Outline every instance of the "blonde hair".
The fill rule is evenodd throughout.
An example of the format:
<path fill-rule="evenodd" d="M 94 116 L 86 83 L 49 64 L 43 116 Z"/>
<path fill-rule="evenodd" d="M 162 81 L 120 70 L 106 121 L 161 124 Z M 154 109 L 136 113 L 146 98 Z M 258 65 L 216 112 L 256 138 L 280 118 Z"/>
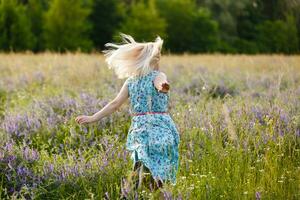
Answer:
<path fill-rule="evenodd" d="M 115 48 L 113 49 L 103 50 L 104 55 L 109 68 L 114 70 L 118 78 L 126 78 L 132 76 L 137 76 L 146 74 L 152 70 L 151 64 L 154 60 L 162 48 L 163 41 L 158 35 L 154 42 L 150 42 L 140 43 L 135 41 L 132 36 L 124 34 L 125 33 L 120 33 L 122 40 L 125 43 L 121 44 L 106 43 L 105 46 Z"/>

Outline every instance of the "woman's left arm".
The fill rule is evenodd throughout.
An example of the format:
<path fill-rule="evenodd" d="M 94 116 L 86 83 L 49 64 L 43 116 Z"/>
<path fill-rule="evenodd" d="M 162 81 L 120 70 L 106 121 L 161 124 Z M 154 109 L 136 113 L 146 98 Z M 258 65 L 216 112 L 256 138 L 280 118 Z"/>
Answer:
<path fill-rule="evenodd" d="M 117 110 L 128 98 L 129 97 L 128 92 L 127 81 L 125 81 L 120 91 L 117 96 L 98 112 L 91 116 L 87 116 L 83 115 L 76 117 L 75 121 L 80 124 L 83 124 L 95 122 L 111 114 Z"/>

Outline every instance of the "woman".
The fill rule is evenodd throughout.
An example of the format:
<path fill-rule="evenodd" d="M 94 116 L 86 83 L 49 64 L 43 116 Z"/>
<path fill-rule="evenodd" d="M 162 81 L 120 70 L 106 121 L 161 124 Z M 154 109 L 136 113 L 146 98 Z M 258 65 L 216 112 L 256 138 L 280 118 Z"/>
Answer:
<path fill-rule="evenodd" d="M 131 125 L 127 136 L 126 149 L 132 152 L 131 157 L 133 161 L 133 169 L 139 177 L 139 181 L 136 183 L 136 187 L 140 187 L 142 180 L 142 174 L 143 170 L 150 172 L 153 184 L 157 183 L 156 187 L 163 187 L 164 182 L 169 181 L 174 185 L 176 184 L 176 174 L 178 170 L 179 160 L 178 147 L 180 138 L 175 124 L 168 112 L 169 90 L 169 85 L 166 74 L 160 71 L 159 63 L 163 41 L 160 37 L 156 38 L 155 42 L 138 43 L 130 35 L 121 34 L 124 43 L 119 45 L 108 43 L 104 46 L 113 48 L 104 51 L 108 66 L 114 70 L 118 78 L 127 78 L 119 93 L 114 99 L 98 112 L 91 116 L 78 116 L 76 120 L 80 125 L 97 121 L 116 111 L 129 97 L 130 103 L 130 111 L 132 118 Z"/>

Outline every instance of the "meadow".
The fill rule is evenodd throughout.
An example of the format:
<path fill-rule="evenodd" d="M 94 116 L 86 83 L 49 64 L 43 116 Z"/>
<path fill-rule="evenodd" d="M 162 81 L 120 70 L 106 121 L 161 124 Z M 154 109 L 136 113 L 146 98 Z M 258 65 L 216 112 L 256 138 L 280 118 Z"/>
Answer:
<path fill-rule="evenodd" d="M 113 114 L 94 124 L 79 126 L 73 119 L 80 114 L 91 115 L 102 108 L 115 97 L 122 85 L 124 80 L 117 79 L 113 71 L 108 69 L 101 54 L 68 53 L 64 54 L 49 53 L 33 54 L 29 53 L 19 54 L 0 54 L 0 199 L 118 199 L 122 194 L 132 200 L 136 194 L 139 199 L 157 199 L 162 196 L 166 199 L 300 199 L 300 56 L 268 55 L 249 56 L 245 55 L 162 55 L 161 70 L 167 74 L 170 85 L 170 101 L 169 110 L 180 133 L 180 162 L 176 186 L 166 185 L 162 191 L 153 191 L 144 185 L 137 194 L 133 192 L 126 178 L 132 168 L 130 153 L 125 148 L 127 132 L 130 126 L 130 119 L 128 102 Z"/>

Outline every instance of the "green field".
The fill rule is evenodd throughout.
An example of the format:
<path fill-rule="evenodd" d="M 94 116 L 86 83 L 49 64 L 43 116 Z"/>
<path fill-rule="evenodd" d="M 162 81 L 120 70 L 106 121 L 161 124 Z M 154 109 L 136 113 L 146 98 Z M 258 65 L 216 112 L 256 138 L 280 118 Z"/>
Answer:
<path fill-rule="evenodd" d="M 176 186 L 166 185 L 162 191 L 152 192 L 146 184 L 139 192 L 139 199 L 158 199 L 163 196 L 167 199 L 300 199 L 300 56 L 266 55 L 253 56 L 239 55 L 162 55 L 161 70 L 167 74 L 170 85 L 170 102 L 169 110 L 180 133 L 180 162 Z M 134 195 L 127 183 L 122 184 L 122 179 L 128 177 L 132 166 L 129 153 L 125 148 L 126 137 L 130 124 L 129 106 L 128 102 L 112 115 L 90 125 L 78 126 L 73 119 L 80 114 L 94 114 L 116 96 L 124 81 L 117 79 L 115 74 L 106 67 L 102 54 L 57 54 L 47 53 L 34 55 L 29 54 L 0 54 L 0 199 L 118 199 L 122 192 L 130 198 Z"/>

